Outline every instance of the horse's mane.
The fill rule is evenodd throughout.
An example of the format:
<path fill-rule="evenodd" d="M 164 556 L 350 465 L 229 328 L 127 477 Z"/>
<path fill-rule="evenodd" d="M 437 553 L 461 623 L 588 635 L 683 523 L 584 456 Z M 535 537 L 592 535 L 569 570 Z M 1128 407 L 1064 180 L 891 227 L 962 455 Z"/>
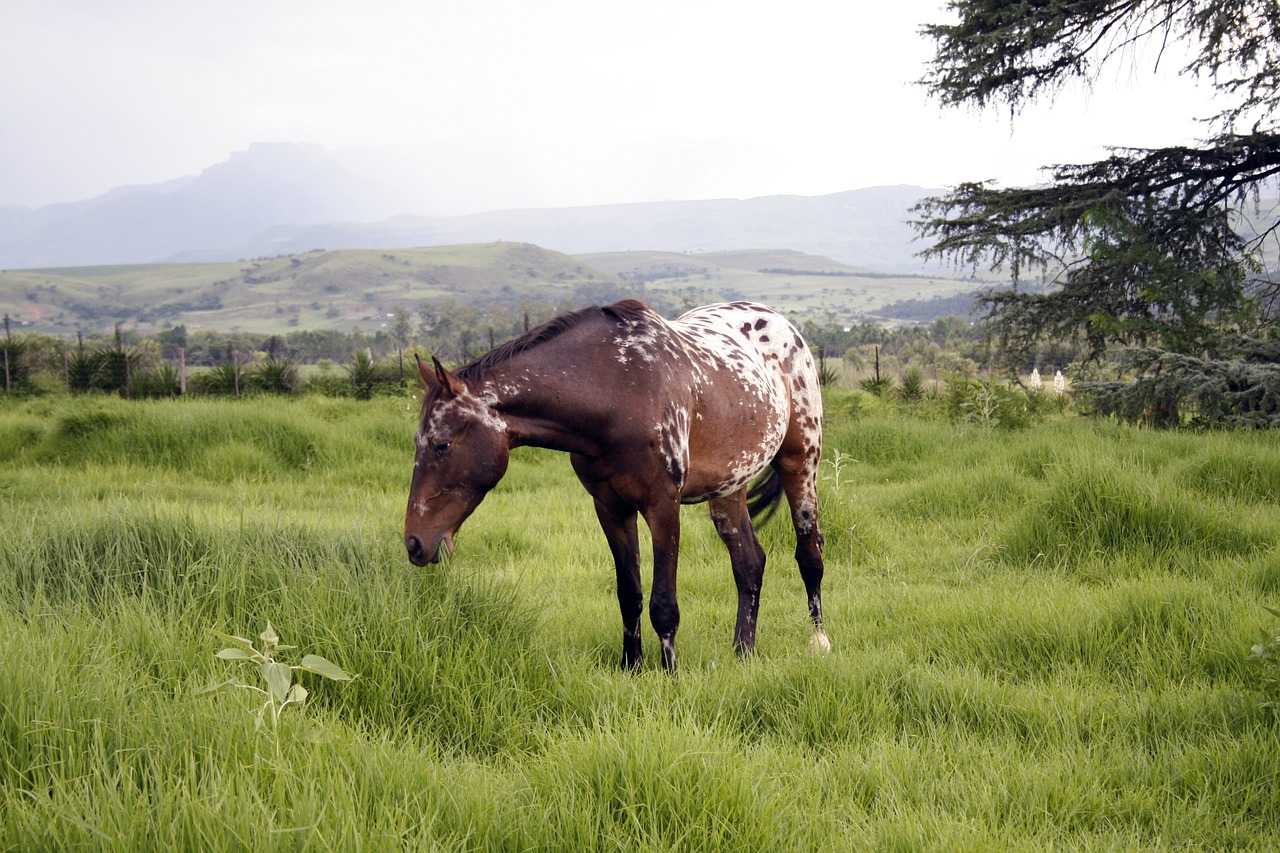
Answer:
<path fill-rule="evenodd" d="M 655 315 L 651 308 L 639 300 L 628 299 L 608 306 L 591 306 L 557 316 L 524 334 L 495 348 L 454 372 L 458 377 L 465 380 L 478 380 L 491 369 L 508 361 L 512 358 L 537 346 L 554 339 L 588 321 L 608 317 L 618 321 L 640 322 Z"/>

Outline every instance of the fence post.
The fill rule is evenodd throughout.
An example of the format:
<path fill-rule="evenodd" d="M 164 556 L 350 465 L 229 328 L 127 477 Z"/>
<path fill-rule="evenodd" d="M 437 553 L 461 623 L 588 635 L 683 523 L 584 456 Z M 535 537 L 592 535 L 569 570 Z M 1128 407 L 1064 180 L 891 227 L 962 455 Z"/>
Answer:
<path fill-rule="evenodd" d="M 185 351 L 185 347 L 179 347 L 178 353 L 179 369 L 179 387 L 180 395 L 185 396 L 186 392 L 186 376 Z"/>
<path fill-rule="evenodd" d="M 11 378 L 9 356 L 9 344 L 11 340 L 10 319 L 9 315 L 6 313 L 3 318 L 5 330 L 4 368 L 5 394 L 11 393 Z"/>

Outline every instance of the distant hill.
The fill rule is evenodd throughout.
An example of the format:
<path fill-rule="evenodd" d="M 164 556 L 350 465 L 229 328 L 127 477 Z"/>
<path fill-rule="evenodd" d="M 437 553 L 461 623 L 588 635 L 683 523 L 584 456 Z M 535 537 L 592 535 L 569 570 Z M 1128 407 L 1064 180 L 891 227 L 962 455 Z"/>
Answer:
<path fill-rule="evenodd" d="M 387 186 L 349 170 L 338 157 L 315 145 L 256 144 L 195 176 L 149 186 L 121 187 L 95 199 L 34 209 L 0 205 L 0 269 L 17 269 L 167 262 L 216 262 L 302 253 L 315 249 L 384 249 L 507 241 L 531 243 L 568 254 L 644 249 L 678 252 L 782 248 L 831 257 L 842 263 L 885 271 L 921 272 L 921 262 L 915 258 L 909 208 L 930 190 L 904 186 L 863 189 L 815 197 L 783 196 L 501 211 L 454 217 L 412 216 L 416 204 Z"/>
<path fill-rule="evenodd" d="M 764 302 L 795 315 L 811 315 L 820 319 L 829 317 L 843 323 L 862 319 L 927 321 L 947 312 L 954 305 L 962 305 L 984 282 L 937 273 L 887 273 L 843 264 L 829 257 L 788 250 L 749 249 L 732 251 L 677 253 L 645 251 L 583 254 L 578 258 L 595 269 L 614 274 L 628 284 L 642 286 L 647 294 L 660 295 L 677 304 L 719 299 L 747 299 Z M 888 308 L 892 305 L 911 305 L 910 318 Z M 941 302 L 961 296 L 962 302 Z M 937 310 L 931 314 L 928 306 L 937 305 Z"/>
<path fill-rule="evenodd" d="M 516 308 L 524 298 L 557 304 L 606 301 L 620 292 L 621 280 L 568 256 L 523 243 L 489 244 L 376 251 L 372 250 L 321 251 L 252 262 L 193 264 L 154 264 L 0 271 L 0 311 L 13 317 L 18 329 L 53 332 L 108 331 L 116 321 L 146 331 L 184 323 L 187 327 L 274 333 L 293 328 L 350 330 L 354 325 L 372 331 L 387 323 L 387 315 L 402 307 L 415 312 L 426 301 L 452 300 L 460 305 L 500 303 Z"/>
<path fill-rule="evenodd" d="M 0 312 L 10 315 L 19 330 L 61 333 L 109 331 L 116 321 L 145 332 L 180 324 L 188 327 L 278 333 L 292 328 L 372 331 L 389 324 L 389 315 L 401 308 L 416 312 L 426 302 L 489 306 L 496 304 L 517 312 L 526 300 L 565 308 L 638 295 L 668 313 L 718 299 L 748 298 L 768 302 L 792 314 L 847 322 L 874 315 L 888 303 L 950 296 L 974 290 L 976 282 L 939 276 L 878 273 L 790 250 L 746 250 L 702 253 L 626 252 L 570 256 L 528 244 L 505 242 L 387 250 L 320 250 L 246 262 L 114 265 L 0 271 Z"/>
<path fill-rule="evenodd" d="M 272 228 L 239 245 L 223 251 L 187 251 L 174 256 L 173 260 L 215 260 L 305 251 L 315 248 L 373 248 L 512 240 L 529 242 L 572 255 L 631 250 L 656 250 L 682 253 L 745 249 L 787 249 L 830 257 L 842 263 L 884 271 L 924 271 L 924 264 L 915 256 L 914 233 L 908 224 L 910 207 L 930 192 L 921 188 L 901 186 L 864 189 L 816 197 L 774 196 L 743 200 L 731 199 L 642 203 L 567 208 L 499 211 L 447 218 L 402 216 L 376 223 L 332 223 Z"/>

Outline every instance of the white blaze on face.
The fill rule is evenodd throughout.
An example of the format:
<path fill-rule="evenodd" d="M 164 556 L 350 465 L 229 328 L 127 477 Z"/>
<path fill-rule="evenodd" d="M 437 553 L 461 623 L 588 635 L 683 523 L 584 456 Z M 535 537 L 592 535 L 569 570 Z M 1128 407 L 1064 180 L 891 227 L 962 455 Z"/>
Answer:
<path fill-rule="evenodd" d="M 493 408 L 499 401 L 497 390 L 486 385 L 478 395 L 468 390 L 451 399 L 438 401 L 416 435 L 415 440 L 416 446 L 421 450 L 432 444 L 441 431 L 441 425 L 447 420 L 475 420 L 490 430 L 506 432 L 508 422 Z"/>

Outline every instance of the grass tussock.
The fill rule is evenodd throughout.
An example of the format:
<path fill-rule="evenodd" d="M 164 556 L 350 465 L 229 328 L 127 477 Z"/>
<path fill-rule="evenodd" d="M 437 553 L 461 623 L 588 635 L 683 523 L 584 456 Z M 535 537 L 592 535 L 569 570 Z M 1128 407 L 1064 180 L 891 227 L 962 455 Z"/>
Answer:
<path fill-rule="evenodd" d="M 87 398 L 3 403 L 0 416 L 0 844 L 3 849 L 800 849 L 1270 849 L 1280 810 L 1273 783 L 1280 729 L 1246 657 L 1280 590 L 1274 449 L 1252 434 L 1165 435 L 1065 419 L 1010 434 L 886 413 L 835 412 L 828 427 L 821 502 L 827 544 L 826 615 L 834 652 L 813 655 L 788 526 L 777 519 L 759 531 L 769 555 L 756 656 L 737 662 L 729 649 L 736 600 L 727 561 L 702 507 L 685 508 L 679 676 L 662 674 L 651 634 L 641 672 L 618 672 L 620 628 L 607 552 L 589 503 L 560 454 L 525 451 L 459 535 L 457 555 L 436 568 L 410 568 L 399 540 L 416 414 L 410 401 L 127 401 Z M 285 708 L 277 737 L 254 728 L 248 691 L 193 694 L 234 671 L 213 631 L 253 637 L 269 619 L 286 639 L 359 675 L 347 684 L 298 675 L 311 694 L 302 708 Z"/>
<path fill-rule="evenodd" d="M 1030 500 L 1026 508 L 1008 528 L 1003 541 L 1003 559 L 1014 565 L 1042 564 L 1062 570 L 1096 566 L 1100 559 L 1130 556 L 1156 566 L 1244 554 L 1266 546 L 1266 533 L 1243 523 L 1223 506 L 1195 500 L 1165 479 L 1134 466 L 1103 459 L 1066 464 L 1043 494 Z"/>

